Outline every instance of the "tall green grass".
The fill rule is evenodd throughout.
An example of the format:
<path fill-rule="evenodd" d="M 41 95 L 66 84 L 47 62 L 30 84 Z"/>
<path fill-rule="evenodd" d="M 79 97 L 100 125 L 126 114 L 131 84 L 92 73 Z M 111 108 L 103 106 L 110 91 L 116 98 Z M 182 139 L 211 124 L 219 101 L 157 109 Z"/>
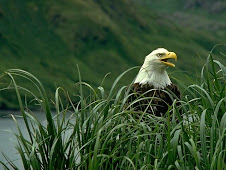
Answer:
<path fill-rule="evenodd" d="M 175 101 L 168 111 L 163 117 L 159 117 L 143 112 L 134 112 L 126 103 L 129 96 L 126 86 L 118 87 L 117 84 L 131 69 L 121 74 L 112 85 L 110 92 L 106 93 L 102 85 L 96 89 L 85 82 L 82 82 L 80 73 L 78 68 L 79 81 L 76 85 L 80 92 L 75 96 L 79 98 L 79 103 L 73 103 L 71 96 L 62 88 L 57 88 L 54 101 L 55 107 L 54 111 L 50 111 L 50 103 L 44 88 L 39 80 L 31 74 L 22 70 L 12 69 L 5 72 L 1 77 L 8 76 L 12 79 L 12 83 L 8 88 L 15 88 L 21 112 L 30 138 L 25 138 L 17 122 L 16 117 L 12 116 L 19 130 L 15 134 L 18 142 L 16 147 L 23 163 L 24 169 L 226 169 L 226 115 L 225 110 L 226 102 L 225 93 L 226 69 L 224 65 L 218 61 L 213 59 L 211 51 L 201 72 L 200 82 L 183 88 L 184 93 L 181 101 Z M 26 91 L 33 95 L 34 99 L 46 116 L 47 125 L 40 122 L 24 103 L 20 93 Z M 18 86 L 14 78 L 18 76 L 25 79 L 35 86 L 38 91 L 37 95 L 27 89 Z M 5 169 L 17 169 L 16 165 L 6 155 L 5 157 L 8 163 L 0 162 Z M 88 91 L 91 95 L 84 95 Z M 179 102 L 180 106 L 176 103 Z"/>

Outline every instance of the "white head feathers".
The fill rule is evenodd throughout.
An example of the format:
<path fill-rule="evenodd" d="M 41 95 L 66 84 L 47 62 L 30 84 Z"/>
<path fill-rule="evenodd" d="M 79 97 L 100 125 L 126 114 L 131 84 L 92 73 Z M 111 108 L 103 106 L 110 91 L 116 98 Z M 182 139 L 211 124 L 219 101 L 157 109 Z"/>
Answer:
<path fill-rule="evenodd" d="M 151 54 L 147 55 L 141 68 L 138 74 L 134 83 L 138 83 L 142 85 L 147 83 L 150 85 L 154 86 L 154 88 L 158 89 L 162 89 L 171 84 L 172 83 L 165 69 L 166 69 L 167 66 L 170 66 L 175 67 L 175 65 L 171 63 L 170 64 L 167 60 L 172 58 L 176 60 L 177 58 L 176 54 L 174 52 L 170 52 L 167 50 L 163 48 L 159 48 L 149 53 Z"/>

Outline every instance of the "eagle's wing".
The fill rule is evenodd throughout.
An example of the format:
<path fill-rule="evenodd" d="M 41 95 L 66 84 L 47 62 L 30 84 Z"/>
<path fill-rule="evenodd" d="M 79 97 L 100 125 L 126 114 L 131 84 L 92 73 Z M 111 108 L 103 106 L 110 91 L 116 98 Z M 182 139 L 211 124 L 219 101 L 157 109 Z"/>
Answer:
<path fill-rule="evenodd" d="M 166 87 L 167 91 L 169 91 L 175 99 L 176 99 L 180 100 L 181 98 L 181 93 L 179 89 L 175 84 L 172 84 Z"/>

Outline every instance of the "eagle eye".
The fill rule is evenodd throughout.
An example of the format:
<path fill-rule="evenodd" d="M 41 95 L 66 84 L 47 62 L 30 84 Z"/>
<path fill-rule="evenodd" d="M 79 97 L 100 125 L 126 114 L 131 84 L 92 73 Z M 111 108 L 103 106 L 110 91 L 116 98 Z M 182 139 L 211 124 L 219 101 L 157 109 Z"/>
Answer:
<path fill-rule="evenodd" d="M 158 52 L 157 57 L 161 57 L 162 55 L 163 54 L 159 53 Z"/>

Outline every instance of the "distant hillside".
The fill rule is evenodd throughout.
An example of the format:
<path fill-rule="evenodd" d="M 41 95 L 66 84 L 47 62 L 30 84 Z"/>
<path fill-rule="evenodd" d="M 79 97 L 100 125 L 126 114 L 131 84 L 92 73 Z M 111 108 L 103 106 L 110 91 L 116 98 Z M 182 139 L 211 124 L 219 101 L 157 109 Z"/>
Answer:
<path fill-rule="evenodd" d="M 143 8 L 147 8 L 158 15 L 177 24 L 182 28 L 184 27 L 201 31 L 208 31 L 208 34 L 214 36 L 219 36 L 222 42 L 226 43 L 226 38 L 221 37 L 226 35 L 226 22 L 225 24 L 226 16 L 226 1 L 222 0 L 186 0 L 182 1 L 172 0 L 171 1 L 165 0 L 160 1 L 156 0 L 142 0 L 138 1 L 134 0 L 135 2 L 140 4 Z"/>
<path fill-rule="evenodd" d="M 35 1 L 17 0 L 13 1 L 5 0 L 1 0 L 0 5 L 0 71 L 2 72 L 10 68 L 18 68 L 27 70 L 39 78 L 52 96 L 56 86 L 61 86 L 73 93 L 74 93 L 74 85 L 78 80 L 78 75 L 76 65 L 78 64 L 82 75 L 82 79 L 96 86 L 100 85 L 103 78 L 109 71 L 112 74 L 106 78 L 104 85 L 108 90 L 114 79 L 121 73 L 127 69 L 134 66 L 141 65 L 145 56 L 157 47 L 164 47 L 178 54 L 178 61 L 176 69 L 169 69 L 172 75 L 179 79 L 186 79 L 185 77 L 190 77 L 194 72 L 199 71 L 204 62 L 208 52 L 215 44 L 225 42 L 225 39 L 206 30 L 201 30 L 195 27 L 190 28 L 186 28 L 186 24 L 181 24 L 169 16 L 161 15 L 160 11 L 171 12 L 166 10 L 167 5 L 161 8 L 157 8 L 162 4 L 155 2 L 153 6 L 144 5 L 145 1 L 116 0 L 112 1 L 98 0 L 80 0 L 68 1 L 64 0 L 58 1 L 53 0 L 43 1 L 45 0 Z M 14 93 L 0 92 L 0 108 L 15 108 L 16 99 Z M 128 84 L 136 74 L 136 70 L 126 78 L 124 84 Z M 27 82 L 20 82 L 22 85 L 27 86 Z M 186 76 L 182 76 L 184 72 L 186 72 Z"/>

